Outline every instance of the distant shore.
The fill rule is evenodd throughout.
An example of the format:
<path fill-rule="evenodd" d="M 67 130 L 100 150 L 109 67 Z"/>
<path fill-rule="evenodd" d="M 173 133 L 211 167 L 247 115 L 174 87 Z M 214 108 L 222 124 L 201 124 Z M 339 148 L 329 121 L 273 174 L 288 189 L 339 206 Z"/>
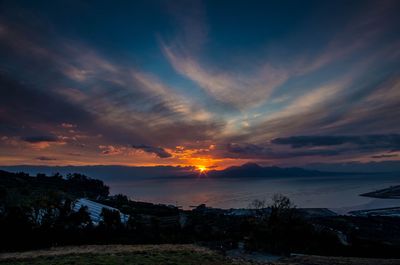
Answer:
<path fill-rule="evenodd" d="M 375 191 L 362 194 L 359 196 L 376 198 L 393 199 L 400 199 L 400 185 L 396 185 L 398 186 L 391 186 L 391 187 L 378 190 Z"/>

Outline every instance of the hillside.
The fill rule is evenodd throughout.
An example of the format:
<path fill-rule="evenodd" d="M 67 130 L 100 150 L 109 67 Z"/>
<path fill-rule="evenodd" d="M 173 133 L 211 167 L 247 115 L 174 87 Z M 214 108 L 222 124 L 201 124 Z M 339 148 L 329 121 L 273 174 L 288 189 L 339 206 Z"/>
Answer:
<path fill-rule="evenodd" d="M 13 173 L 0 170 L 0 198 L 8 204 L 19 205 L 22 203 L 28 203 L 36 199 L 40 199 L 44 196 L 49 197 L 57 196 L 74 198 L 79 197 L 96 198 L 103 197 L 107 197 L 109 193 L 109 187 L 99 180 L 89 178 L 81 174 L 70 174 L 65 178 L 58 174 L 54 174 L 53 176 L 47 176 L 43 174 L 38 174 L 35 178 L 25 173 Z"/>

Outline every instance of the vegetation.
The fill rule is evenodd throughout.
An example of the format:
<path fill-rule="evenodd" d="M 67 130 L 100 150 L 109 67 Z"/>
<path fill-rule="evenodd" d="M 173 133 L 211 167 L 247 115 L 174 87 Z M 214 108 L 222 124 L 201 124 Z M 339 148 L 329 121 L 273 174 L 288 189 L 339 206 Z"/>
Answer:
<path fill-rule="evenodd" d="M 331 251 L 341 248 L 340 244 L 334 235 L 328 231 L 317 231 L 312 224 L 303 218 L 298 212 L 290 199 L 280 194 L 275 194 L 272 199 L 272 202 L 268 205 L 263 201 L 255 200 L 249 206 L 256 210 L 255 215 L 257 218 L 248 220 L 246 227 L 247 234 L 246 247 L 249 249 L 254 249 L 267 251 L 271 253 L 282 255 L 287 255 L 293 252 L 302 253 L 336 254 Z M 303 242 L 307 238 L 307 245 Z"/>
<path fill-rule="evenodd" d="M 100 265 L 126 264 L 127 265 L 132 264 L 153 265 L 164 264 L 187 265 L 192 264 L 217 265 L 223 265 L 234 264 L 230 261 L 217 253 L 199 247 L 188 245 L 175 245 L 129 246 L 114 245 L 110 246 L 89 246 L 77 249 L 73 247 L 59 248 L 43 251 L 38 255 L 38 252 L 18 253 L 0 258 L 0 264 L 36 265 L 68 265 L 72 264 L 79 265 L 89 265 L 93 264 Z"/>
<path fill-rule="evenodd" d="M 165 205 L 157 205 L 150 203 L 144 202 L 140 202 L 129 200 L 127 196 L 120 194 L 116 195 L 98 199 L 97 201 L 106 205 L 116 208 L 120 209 L 123 213 L 131 215 L 136 215 L 140 214 L 147 215 L 160 216 L 158 217 L 165 216 L 169 216 L 178 214 L 179 212 L 178 208 L 174 207 L 170 207 Z"/>
<path fill-rule="evenodd" d="M 128 253 L 106 254 L 95 254 L 73 255 L 53 257 L 43 257 L 34 259 L 20 260 L 15 260 L 0 262 L 0 264 L 9 265 L 68 265 L 72 264 L 79 265 L 88 265 L 92 264 L 101 265 L 118 265 L 122 264 L 129 265 L 135 265 L 139 264 L 146 265 L 157 265 L 161 264 L 188 265 L 192 264 L 195 265 L 199 264 L 208 265 L 224 265 L 233 264 L 220 255 L 214 255 L 180 251 L 175 252 L 150 252 Z"/>
<path fill-rule="evenodd" d="M 59 197 L 72 199 L 80 197 L 84 197 L 92 199 L 97 199 L 106 198 L 109 194 L 109 187 L 105 185 L 102 181 L 95 179 L 88 178 L 87 176 L 80 174 L 68 174 L 65 178 L 56 172 L 53 176 L 47 176 L 43 174 L 37 174 L 36 178 L 24 173 L 12 173 L 0 170 L 0 202 L 2 202 L 1 206 L 22 206 L 20 205 L 28 206 L 34 204 L 36 200 L 40 200 L 44 197 L 45 199 L 49 198 L 51 200 L 55 197 Z"/>
<path fill-rule="evenodd" d="M 242 258 L 227 258 L 217 253 L 198 247 L 190 245 L 149 245 L 145 246 L 137 245 L 106 245 L 100 246 L 66 247 L 47 250 L 5 254 L 6 255 L 0 256 L 0 264 L 7 265 L 26 265 L 30 264 L 37 265 L 90 265 L 137 264 L 148 265 L 163 264 L 186 265 L 194 264 L 215 265 L 229 265 L 238 264 L 247 265 L 254 264 L 285 265 L 324 265 L 328 264 L 333 265 L 373 265 L 377 264 L 386 265 L 392 265 L 399 264 L 398 260 L 392 259 L 377 259 L 355 258 L 333 257 L 311 256 L 304 255 L 284 258 L 274 262 L 254 262 L 248 261 Z"/>

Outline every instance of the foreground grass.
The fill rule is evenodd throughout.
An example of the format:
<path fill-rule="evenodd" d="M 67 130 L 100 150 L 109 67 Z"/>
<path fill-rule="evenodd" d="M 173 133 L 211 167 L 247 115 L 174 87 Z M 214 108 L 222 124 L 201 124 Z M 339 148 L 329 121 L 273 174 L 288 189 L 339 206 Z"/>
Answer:
<path fill-rule="evenodd" d="M 178 251 L 176 252 L 147 252 L 125 253 L 101 254 L 81 254 L 77 255 L 55 256 L 40 257 L 32 259 L 27 259 L 17 260 L 15 259 L 0 261 L 0 264 L 5 265 L 93 265 L 120 265 L 122 264 L 129 265 L 133 264 L 138 265 L 156 265 L 160 264 L 171 265 L 193 265 L 191 264 L 214 265 L 220 264 L 223 265 L 230 265 L 231 263 L 221 256 L 214 254 L 208 254 L 185 251 Z"/>
<path fill-rule="evenodd" d="M 367 265 L 400 265 L 400 260 L 392 259 L 380 259 L 337 257 L 309 256 L 298 256 L 287 258 L 283 258 L 274 262 L 251 262 L 241 258 L 229 259 L 210 250 L 205 248 L 193 245 L 170 245 L 93 245 L 79 246 L 61 247 L 44 250 L 10 253 L 0 253 L 0 265 L 198 265 L 247 265 L 251 264 L 264 265 Z"/>
<path fill-rule="evenodd" d="M 18 253 L 12 253 L 0 254 L 0 265 L 84 265 L 134 265 L 156 265 L 160 264 L 167 265 L 193 265 L 197 264 L 206 265 L 231 265 L 233 263 L 224 257 L 213 252 L 207 249 L 191 245 L 141 245 L 132 246 L 126 245 L 110 245 L 106 246 L 91 246 L 69 247 L 57 248 L 39 251 L 33 251 Z"/>

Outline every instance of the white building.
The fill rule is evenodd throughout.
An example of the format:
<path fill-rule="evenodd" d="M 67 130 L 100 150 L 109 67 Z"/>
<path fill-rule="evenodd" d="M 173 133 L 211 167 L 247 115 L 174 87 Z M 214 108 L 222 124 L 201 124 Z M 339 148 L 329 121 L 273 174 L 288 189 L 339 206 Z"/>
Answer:
<path fill-rule="evenodd" d="M 102 219 L 101 215 L 103 207 L 104 208 L 114 211 L 118 211 L 120 214 L 121 222 L 126 224 L 129 219 L 129 215 L 128 215 L 121 213 L 119 209 L 115 208 L 102 204 L 83 198 L 81 198 L 76 201 L 73 208 L 74 211 L 78 211 L 82 206 L 84 207 L 86 206 L 91 219 L 93 223 L 93 224 L 97 225 Z"/>

